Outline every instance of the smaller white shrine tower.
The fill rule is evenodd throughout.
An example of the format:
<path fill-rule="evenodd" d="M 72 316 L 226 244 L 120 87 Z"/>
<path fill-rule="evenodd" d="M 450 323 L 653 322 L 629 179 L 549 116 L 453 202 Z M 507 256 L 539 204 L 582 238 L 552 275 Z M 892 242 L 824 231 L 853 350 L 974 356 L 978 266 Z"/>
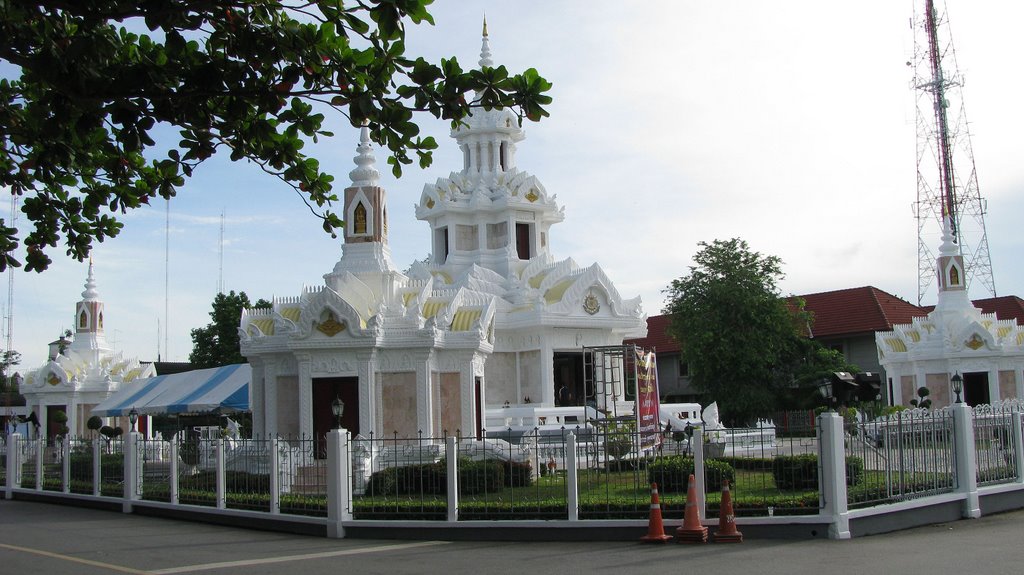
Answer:
<path fill-rule="evenodd" d="M 927 388 L 934 407 L 947 405 L 955 401 L 951 386 L 951 378 L 959 372 L 964 381 L 963 400 L 972 405 L 987 404 L 998 400 L 1024 397 L 1024 327 L 1012 320 L 998 320 L 994 314 L 985 314 L 973 305 L 968 296 L 963 258 L 960 254 L 947 215 L 936 265 L 938 285 L 938 299 L 935 308 L 926 317 L 915 318 L 911 324 L 897 325 L 892 331 L 875 333 L 880 364 L 889 376 L 888 391 L 893 405 L 908 405 L 922 386 Z"/>
<path fill-rule="evenodd" d="M 40 424 L 40 432 L 51 438 L 60 434 L 65 425 L 73 436 L 84 434 L 91 409 L 129 382 L 155 376 L 155 369 L 152 363 L 141 363 L 137 358 L 126 358 L 107 344 L 104 331 L 104 303 L 98 294 L 92 261 L 90 261 L 82 299 L 75 305 L 74 336 L 70 342 L 62 337 L 50 345 L 50 354 L 47 363 L 27 375 L 22 390 L 28 410 L 35 412 Z M 66 424 L 56 421 L 59 411 L 67 417 Z M 113 425 L 128 429 L 126 422 L 108 421 Z"/>

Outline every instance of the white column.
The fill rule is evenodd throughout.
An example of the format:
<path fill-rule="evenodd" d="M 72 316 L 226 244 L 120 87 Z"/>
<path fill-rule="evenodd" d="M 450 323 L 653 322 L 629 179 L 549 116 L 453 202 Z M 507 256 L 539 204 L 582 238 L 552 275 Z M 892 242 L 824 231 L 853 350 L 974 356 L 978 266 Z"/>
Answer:
<path fill-rule="evenodd" d="M 459 494 L 458 487 L 458 460 L 457 441 L 455 436 L 445 437 L 447 482 L 447 513 L 446 520 L 453 523 L 458 521 Z"/>
<path fill-rule="evenodd" d="M 21 472 L 21 445 L 23 438 L 21 434 L 15 433 L 8 436 L 6 459 L 6 475 L 5 496 L 8 500 L 13 499 L 13 489 L 20 486 Z"/>
<path fill-rule="evenodd" d="M 820 438 L 819 444 L 821 473 L 819 477 L 820 494 L 824 501 L 822 513 L 829 521 L 829 539 L 851 539 L 847 494 L 843 418 L 837 413 L 829 411 L 821 414 L 818 419 Z"/>
<path fill-rule="evenodd" d="M 432 353 L 428 352 L 424 354 L 416 354 L 413 358 L 416 371 L 416 419 L 417 429 L 429 437 L 434 435 L 432 431 L 433 427 L 431 415 L 433 411 L 432 400 Z"/>
<path fill-rule="evenodd" d="M 953 410 L 954 422 L 955 457 L 957 480 L 957 491 L 964 494 L 965 498 L 962 513 L 965 518 L 977 518 L 981 515 L 976 473 L 976 458 L 972 409 L 965 403 L 956 403 L 951 406 Z"/>
<path fill-rule="evenodd" d="M 221 509 L 226 509 L 226 477 L 225 454 L 225 443 L 223 438 L 218 438 L 215 443 L 216 469 L 216 508 Z"/>
<path fill-rule="evenodd" d="M 335 538 L 345 538 L 344 522 L 351 520 L 351 491 L 349 481 L 349 450 L 350 440 L 348 432 L 343 429 L 334 429 L 327 433 L 327 465 L 328 495 L 327 499 L 328 513 L 328 537 Z"/>
<path fill-rule="evenodd" d="M 64 437 L 60 447 L 61 451 L 61 467 L 62 489 L 63 493 L 70 493 L 70 472 L 71 434 L 69 433 Z"/>
<path fill-rule="evenodd" d="M 138 498 L 138 474 L 137 472 L 141 465 L 141 461 L 139 460 L 136 446 L 140 436 L 138 432 L 129 432 L 126 436 L 122 446 L 124 466 L 123 498 L 122 509 L 123 513 L 131 513 L 133 508 L 132 502 Z"/>
<path fill-rule="evenodd" d="M 706 519 L 706 511 L 705 506 L 706 494 L 705 489 L 706 483 L 705 479 L 704 456 L 704 429 L 699 426 L 694 428 L 694 432 L 692 437 L 694 462 L 695 490 L 696 497 L 695 506 L 698 511 L 699 518 L 703 523 Z"/>
<path fill-rule="evenodd" d="M 270 514 L 280 514 L 280 451 L 279 438 L 275 436 L 269 440 L 269 466 Z"/>
<path fill-rule="evenodd" d="M 576 437 L 573 432 L 569 432 L 566 437 L 565 454 L 566 481 L 567 491 L 568 521 L 579 521 L 579 500 L 578 479 L 577 448 Z"/>
<path fill-rule="evenodd" d="M 99 436 L 93 439 L 92 449 L 93 457 L 92 464 L 93 490 L 93 496 L 99 497 L 101 494 L 102 453 L 103 440 Z"/>
<path fill-rule="evenodd" d="M 314 434 L 312 407 L 312 378 L 310 370 L 310 357 L 307 355 L 304 357 L 299 358 L 298 368 L 299 410 L 299 431 L 300 435 L 309 437 Z"/>
<path fill-rule="evenodd" d="M 278 395 L 277 378 L 279 372 L 277 368 L 279 364 L 270 365 L 264 363 L 263 374 L 263 400 L 265 404 L 264 415 L 264 424 L 259 433 L 263 434 L 279 435 L 279 430 L 277 415 Z"/>
<path fill-rule="evenodd" d="M 1011 426 L 1016 468 L 1017 483 L 1024 483 L 1024 433 L 1022 433 L 1022 427 L 1021 423 L 1022 413 L 1018 408 L 1014 407 L 1011 412 Z"/>
<path fill-rule="evenodd" d="M 251 366 L 252 372 L 250 387 L 251 395 L 252 429 L 254 436 L 266 433 L 266 413 L 268 409 L 268 405 L 266 399 L 265 362 L 260 358 L 253 357 L 249 362 Z"/>
<path fill-rule="evenodd" d="M 989 395 L 990 399 L 989 403 L 1002 399 L 1004 399 L 1001 394 L 998 365 L 996 365 L 988 370 L 988 379 Z"/>
<path fill-rule="evenodd" d="M 178 439 L 180 435 L 176 434 L 171 438 L 170 447 L 170 471 L 169 480 L 170 502 L 173 506 L 179 504 L 179 443 Z"/>

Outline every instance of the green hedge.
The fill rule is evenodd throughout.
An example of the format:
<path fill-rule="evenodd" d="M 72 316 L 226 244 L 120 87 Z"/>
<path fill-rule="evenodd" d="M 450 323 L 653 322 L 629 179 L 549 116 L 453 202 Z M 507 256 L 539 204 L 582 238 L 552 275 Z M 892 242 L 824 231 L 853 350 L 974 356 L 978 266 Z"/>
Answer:
<path fill-rule="evenodd" d="M 123 454 L 101 454 L 100 470 L 102 481 L 117 482 L 123 481 L 124 465 Z M 71 477 L 80 478 L 87 478 L 92 477 L 93 469 L 93 457 L 91 453 L 72 453 L 69 460 L 70 472 Z"/>
<path fill-rule="evenodd" d="M 661 458 L 650 463 L 647 468 L 649 482 L 658 484 L 660 493 L 686 493 L 689 475 L 694 473 L 694 458 L 681 456 L 670 456 Z M 721 491 L 723 478 L 733 482 L 735 478 L 735 470 L 731 465 L 719 460 L 706 460 L 705 465 L 705 487 L 707 491 Z"/>
<path fill-rule="evenodd" d="M 773 478 L 777 487 L 782 490 L 801 490 L 818 488 L 818 458 L 816 454 L 804 454 L 792 456 L 778 456 L 773 460 L 772 469 Z M 864 464 L 862 458 L 849 456 L 845 458 L 846 476 L 846 482 L 848 486 L 855 486 L 860 484 L 864 477 Z"/>
<path fill-rule="evenodd" d="M 370 496 L 415 495 L 445 495 L 447 491 L 447 464 L 443 458 L 440 462 L 387 468 L 372 474 L 366 488 L 366 494 Z M 458 464 L 460 493 L 467 495 L 498 492 L 507 487 L 525 487 L 533 484 L 532 468 L 529 462 L 515 462 L 492 459 L 477 461 L 460 458 Z"/>

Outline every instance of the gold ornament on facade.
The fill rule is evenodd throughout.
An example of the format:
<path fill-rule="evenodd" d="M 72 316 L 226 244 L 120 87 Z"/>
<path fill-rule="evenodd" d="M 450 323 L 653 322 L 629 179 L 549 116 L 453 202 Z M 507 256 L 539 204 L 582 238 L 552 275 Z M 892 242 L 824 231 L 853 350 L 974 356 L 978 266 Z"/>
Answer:
<path fill-rule="evenodd" d="M 527 195 L 525 197 L 527 200 L 531 202 L 531 203 L 536 201 L 540 197 L 537 193 L 535 189 L 531 189 Z"/>
<path fill-rule="evenodd" d="M 976 333 L 972 334 L 971 338 L 964 343 L 969 348 L 973 350 L 977 350 L 984 346 L 984 340 Z"/>
<path fill-rule="evenodd" d="M 600 303 L 597 297 L 592 293 L 588 293 L 584 298 L 582 307 L 585 312 L 590 315 L 595 315 L 600 309 Z"/>
<path fill-rule="evenodd" d="M 333 314 L 329 314 L 327 320 L 316 324 L 315 328 L 322 333 L 329 337 L 333 337 L 345 329 L 345 324 L 336 320 Z"/>
<path fill-rule="evenodd" d="M 435 203 L 433 199 L 432 198 L 428 198 L 425 204 L 428 209 L 432 209 L 434 207 Z"/>
<path fill-rule="evenodd" d="M 56 374 L 51 373 L 46 382 L 52 386 L 55 386 L 59 384 L 60 380 Z"/>

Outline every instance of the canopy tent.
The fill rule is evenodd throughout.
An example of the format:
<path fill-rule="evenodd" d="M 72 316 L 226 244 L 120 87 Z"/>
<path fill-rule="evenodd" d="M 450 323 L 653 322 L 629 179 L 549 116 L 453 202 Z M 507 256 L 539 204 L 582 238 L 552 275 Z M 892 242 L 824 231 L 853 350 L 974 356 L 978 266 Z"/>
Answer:
<path fill-rule="evenodd" d="M 125 386 L 92 409 L 91 414 L 104 417 L 127 415 L 133 407 L 140 414 L 230 413 L 249 410 L 249 386 L 252 376 L 250 364 L 236 364 L 215 368 L 211 368 L 154 377 Z"/>

